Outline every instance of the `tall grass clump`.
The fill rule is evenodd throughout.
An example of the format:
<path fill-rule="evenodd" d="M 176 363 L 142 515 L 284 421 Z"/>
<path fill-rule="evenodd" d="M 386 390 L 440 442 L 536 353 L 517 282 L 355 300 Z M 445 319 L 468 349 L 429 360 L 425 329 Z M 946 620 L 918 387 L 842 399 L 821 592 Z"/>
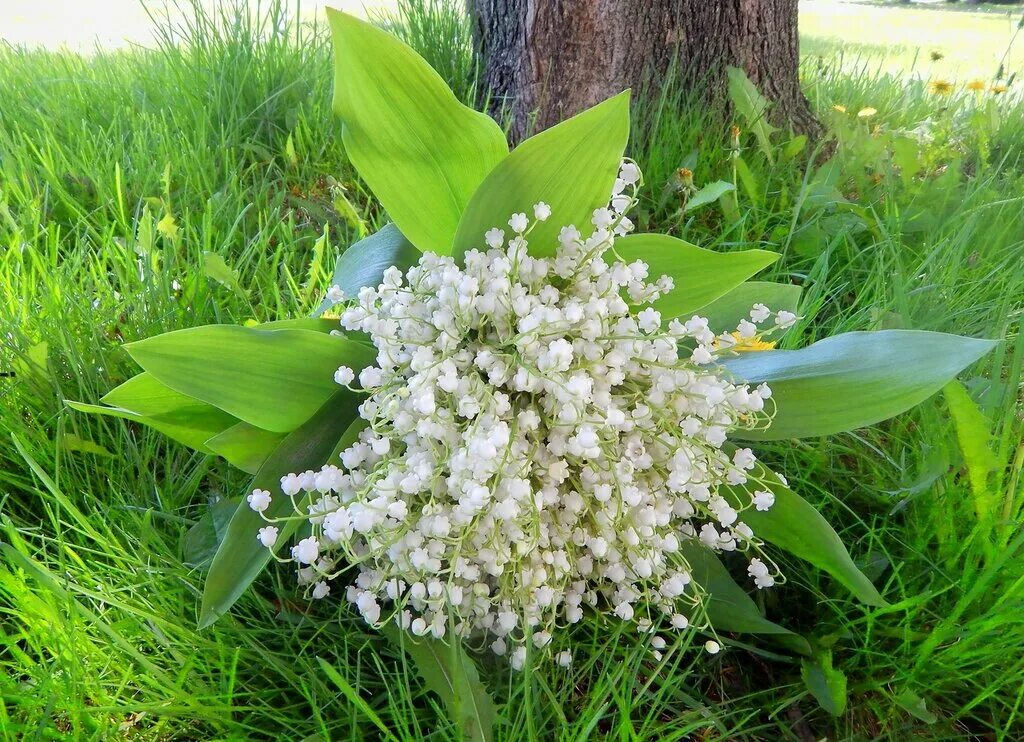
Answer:
<path fill-rule="evenodd" d="M 13 738 L 242 738 L 457 737 L 458 731 L 402 653 L 344 607 L 318 612 L 294 598 L 288 574 L 270 571 L 211 629 L 195 628 L 204 567 L 224 523 L 225 502 L 243 492 L 248 481 L 212 458 L 192 453 L 133 423 L 73 413 L 64 400 L 94 401 L 137 370 L 121 347 L 124 342 L 200 323 L 264 321 L 311 312 L 322 296 L 334 254 L 387 220 L 347 162 L 331 109 L 327 36 L 282 1 L 254 13 L 241 6 L 208 13 L 197 3 L 177 27 L 161 26 L 155 47 L 91 55 L 0 48 L 0 451 L 0 694 L 0 729 Z M 641 195 L 641 224 L 722 252 L 764 246 L 785 256 L 761 277 L 802 286 L 800 344 L 846 330 L 921 328 L 1004 340 L 997 351 L 936 397 L 896 420 L 831 439 L 765 447 L 771 465 L 800 475 L 790 483 L 825 514 L 891 605 L 881 609 L 857 608 L 835 583 L 792 559 L 782 564 L 790 583 L 760 598 L 770 614 L 785 615 L 845 677 L 847 703 L 829 714 L 807 690 L 798 662 L 743 643 L 710 661 L 680 644 L 658 665 L 635 635 L 579 626 L 574 673 L 542 667 L 524 678 L 484 661 L 480 673 L 500 706 L 501 739 L 583 738 L 596 735 L 647 738 L 1018 738 L 1023 734 L 1024 498 L 1021 397 L 1024 225 L 1021 213 L 1024 107 L 1014 97 L 968 94 L 937 96 L 924 84 L 806 59 L 805 92 L 830 133 L 817 144 L 779 130 L 763 148 L 751 134 L 756 121 L 699 107 L 672 80 L 637 101 L 630 149 L 650 184 Z M 469 25 L 454 3 L 404 0 L 384 24 L 424 55 L 464 101 L 479 101 Z M 688 209 L 685 168 L 696 190 L 720 180 L 732 187 L 703 207 Z"/>

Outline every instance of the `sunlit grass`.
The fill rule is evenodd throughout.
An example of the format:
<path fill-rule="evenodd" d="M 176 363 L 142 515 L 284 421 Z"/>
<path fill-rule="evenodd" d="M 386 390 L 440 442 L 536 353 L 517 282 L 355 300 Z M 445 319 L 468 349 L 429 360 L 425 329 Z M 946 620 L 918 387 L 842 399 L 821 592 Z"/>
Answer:
<path fill-rule="evenodd" d="M 18 376 L 0 378 L 0 539 L 4 543 L 0 577 L 0 730 L 13 738 L 330 738 L 372 737 L 368 707 L 398 739 L 457 737 L 437 698 L 425 690 L 398 650 L 344 606 L 299 604 L 289 574 L 270 572 L 211 630 L 196 631 L 196 611 L 203 574 L 183 564 L 183 538 L 212 501 L 242 492 L 247 480 L 221 462 L 189 452 L 131 424 L 69 412 L 63 399 L 93 401 L 135 371 L 120 343 L 178 327 L 302 315 L 317 303 L 335 253 L 353 240 L 357 230 L 336 207 L 325 177 L 337 179 L 361 218 L 376 226 L 385 218 L 350 171 L 329 108 L 329 70 L 324 38 L 307 28 L 302 43 L 265 25 L 201 18 L 187 25 L 196 45 L 99 55 L 87 62 L 66 54 L 0 52 L 0 368 Z M 552 665 L 513 675 L 503 662 L 482 657 L 480 673 L 501 708 L 501 739 L 965 738 L 1022 736 L 1024 564 L 1020 383 L 1024 294 L 1021 154 L 1024 116 L 1014 101 L 960 94 L 938 98 L 921 83 L 806 61 L 806 90 L 839 141 L 833 178 L 813 145 L 786 157 L 784 136 L 770 163 L 745 134 L 742 144 L 757 187 L 740 184 L 739 220 L 710 207 L 681 222 L 661 188 L 682 164 L 693 169 L 698 184 L 733 177 L 725 148 L 729 123 L 667 88 L 637 107 L 631 149 L 650 182 L 639 219 L 720 251 L 765 246 L 786 256 L 763 277 L 804 286 L 803 319 L 790 344 L 851 330 L 904 326 L 1007 339 L 997 352 L 963 380 L 990 423 L 1001 472 L 988 483 L 1004 510 L 993 530 L 977 527 L 963 463 L 942 396 L 887 424 L 822 441 L 778 445 L 766 451 L 799 492 L 824 510 L 892 607 L 867 611 L 821 574 L 788 560 L 788 585 L 760 596 L 769 615 L 826 646 L 849 679 L 850 707 L 838 720 L 821 711 L 802 683 L 798 664 L 743 636 L 714 660 L 688 649 L 686 637 L 656 664 L 637 637 L 586 621 L 561 641 L 572 642 L 578 662 L 570 673 Z M 932 138 L 916 155 L 922 171 L 906 179 L 888 163 L 884 137 L 915 136 L 924 121 Z M 218 254 L 237 275 L 237 289 L 206 275 L 205 253 Z M 472 65 L 460 57 L 443 70 L 455 88 L 470 96 Z M 359 695 L 357 705 L 321 670 L 317 657 L 330 662 Z M 413 43 L 430 43 L 430 20 L 417 16 Z M 468 47 L 452 38 L 439 60 Z M 867 105 L 878 109 L 868 120 L 854 115 Z"/>
<path fill-rule="evenodd" d="M 865 64 L 880 72 L 962 81 L 994 79 L 1002 63 L 1006 76 L 1024 69 L 1024 39 L 1014 37 L 1023 12 L 1018 6 L 950 4 L 942 2 L 905 5 L 889 2 L 838 2 L 834 0 L 805 0 L 800 5 L 800 31 L 802 51 L 805 57 L 816 56 L 842 60 L 849 65 Z"/>

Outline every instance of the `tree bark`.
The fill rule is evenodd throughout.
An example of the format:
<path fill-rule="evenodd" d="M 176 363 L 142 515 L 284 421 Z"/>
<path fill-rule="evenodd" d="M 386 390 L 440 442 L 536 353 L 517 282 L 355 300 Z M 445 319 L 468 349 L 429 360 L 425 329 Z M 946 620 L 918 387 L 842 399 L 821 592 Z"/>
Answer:
<path fill-rule="evenodd" d="M 727 65 L 742 67 L 773 106 L 770 115 L 777 123 L 790 123 L 797 131 L 814 134 L 819 127 L 800 88 L 798 79 L 799 45 L 797 29 L 797 0 L 468 0 L 477 46 L 484 67 L 483 81 L 490 93 L 493 107 L 511 113 L 513 140 L 550 126 L 626 88 L 640 89 L 647 83 L 660 83 L 671 73 L 711 103 L 725 100 Z"/>

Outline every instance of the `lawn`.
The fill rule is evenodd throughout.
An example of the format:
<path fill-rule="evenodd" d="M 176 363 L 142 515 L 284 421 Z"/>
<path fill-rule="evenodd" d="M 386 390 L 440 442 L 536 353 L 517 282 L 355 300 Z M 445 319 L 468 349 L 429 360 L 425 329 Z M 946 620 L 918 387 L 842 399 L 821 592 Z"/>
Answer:
<path fill-rule="evenodd" d="M 840 60 L 846 69 L 864 68 L 873 71 L 965 82 L 976 79 L 992 80 L 1003 64 L 1006 76 L 1020 70 L 1024 57 L 1024 40 L 1017 36 L 1020 10 L 1011 6 L 950 4 L 945 2 L 902 4 L 861 0 L 804 0 L 800 6 L 800 28 L 802 51 L 805 57 L 823 56 L 827 59 Z"/>
<path fill-rule="evenodd" d="M 0 50 L 0 460 L 0 731 L 17 739 L 458 738 L 458 731 L 399 649 L 342 603 L 306 605 L 286 568 L 267 572 L 220 622 L 199 631 L 196 618 L 203 574 L 229 499 L 245 493 L 249 478 L 213 457 L 196 454 L 132 423 L 73 412 L 65 400 L 92 402 L 137 371 L 121 344 L 165 331 L 206 323 L 245 323 L 308 315 L 322 299 L 336 254 L 387 219 L 347 162 L 330 104 L 330 57 L 323 31 L 290 25 L 274 6 L 262 16 L 187 16 L 185 47 L 163 35 L 154 48 L 99 52 L 87 59 L 65 52 Z M 810 2 L 804 5 L 805 88 L 829 135 L 815 144 L 778 132 L 766 147 L 744 131 L 741 173 L 728 157 L 729 120 L 694 104 L 670 85 L 635 106 L 630 152 L 646 174 L 639 223 L 723 252 L 763 246 L 784 256 L 758 278 L 801 285 L 800 320 L 786 347 L 849 330 L 911 328 L 1003 339 L 997 349 L 933 399 L 887 423 L 830 438 L 762 447 L 771 463 L 832 522 L 890 606 L 866 609 L 830 579 L 794 559 L 781 559 L 788 582 L 757 596 L 767 616 L 805 634 L 846 678 L 846 706 L 812 695 L 796 660 L 744 635 L 729 635 L 727 651 L 710 658 L 681 639 L 657 662 L 637 636 L 587 619 L 571 631 L 578 658 L 571 672 L 549 663 L 514 674 L 504 662 L 481 657 L 479 675 L 499 706 L 499 739 L 1018 739 L 1024 736 L 1024 461 L 1022 401 L 1024 266 L 1024 109 L 1015 96 L 957 88 L 948 94 L 932 92 L 928 79 L 989 77 L 1013 31 L 999 13 L 848 6 L 877 22 L 861 27 L 825 14 L 842 5 Z M 463 99 L 474 96 L 468 32 L 459 15 L 443 10 L 402 14 L 390 24 L 433 64 Z M 682 215 L 668 185 L 684 165 L 700 185 L 720 179 L 736 184 L 735 201 Z M 907 78 L 912 50 L 936 46 L 950 65 Z M 936 19 L 949 32 L 923 32 L 919 18 Z"/>

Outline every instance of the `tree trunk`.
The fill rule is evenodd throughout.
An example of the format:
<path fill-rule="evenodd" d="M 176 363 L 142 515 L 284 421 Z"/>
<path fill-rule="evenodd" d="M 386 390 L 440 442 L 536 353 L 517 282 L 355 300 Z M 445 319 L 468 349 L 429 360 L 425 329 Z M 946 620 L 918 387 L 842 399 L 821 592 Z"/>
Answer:
<path fill-rule="evenodd" d="M 698 91 L 709 103 L 725 99 L 727 65 L 742 67 L 773 105 L 770 115 L 778 123 L 789 123 L 798 131 L 815 134 L 819 127 L 798 84 L 797 0 L 468 0 L 477 46 L 484 68 L 484 78 L 495 108 L 511 112 L 513 140 L 550 126 L 626 88 L 641 89 L 646 82 L 659 83 L 670 73 L 680 75 L 684 84 Z"/>

